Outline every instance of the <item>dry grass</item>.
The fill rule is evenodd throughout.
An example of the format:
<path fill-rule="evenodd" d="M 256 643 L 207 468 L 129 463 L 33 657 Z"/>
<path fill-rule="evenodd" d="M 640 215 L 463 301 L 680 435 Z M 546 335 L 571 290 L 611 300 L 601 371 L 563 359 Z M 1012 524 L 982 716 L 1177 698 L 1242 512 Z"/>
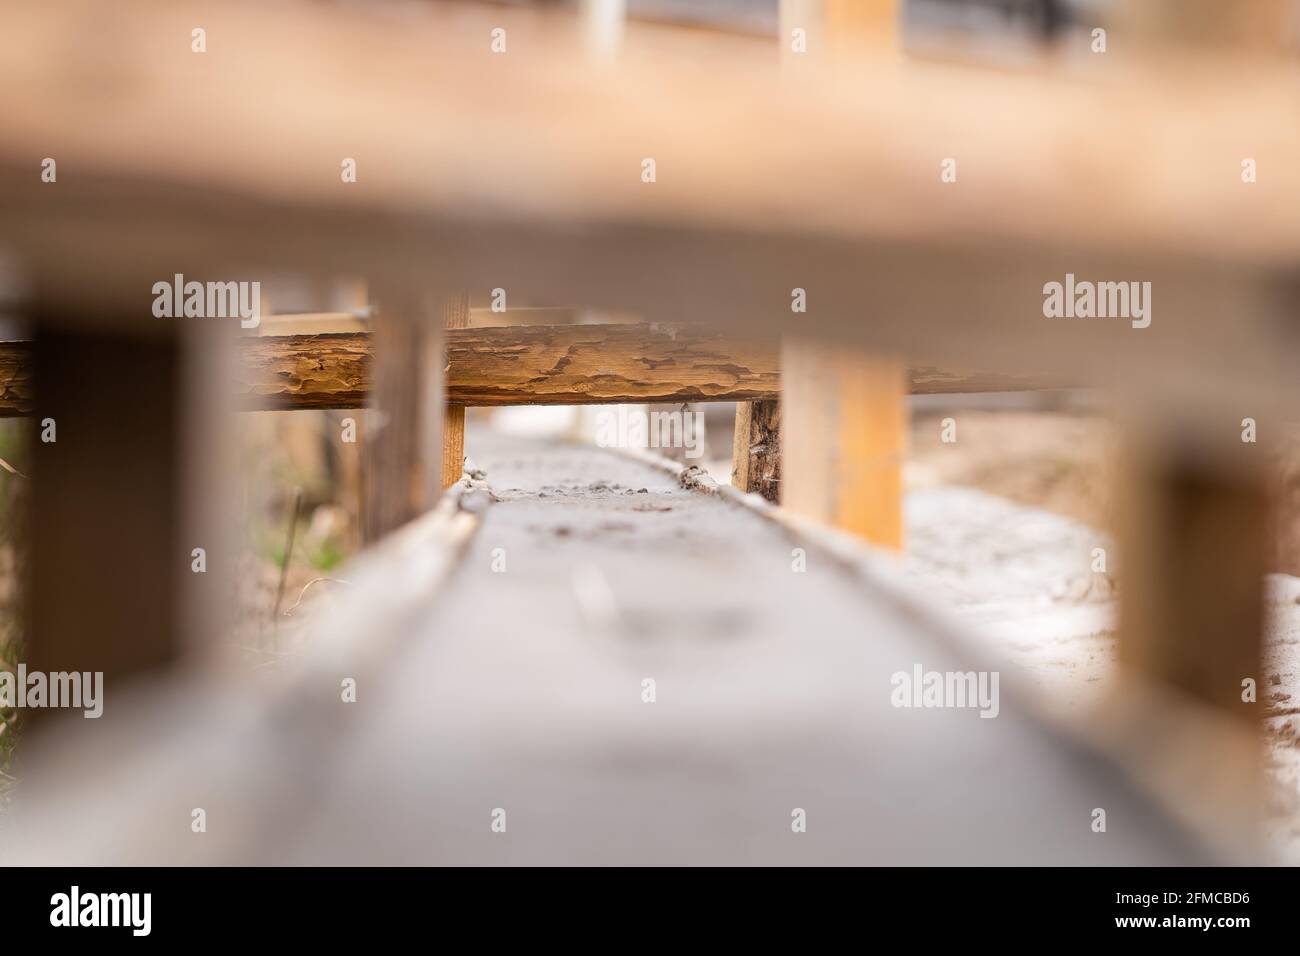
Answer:
<path fill-rule="evenodd" d="M 237 568 L 238 606 L 232 642 L 254 664 L 267 664 L 277 660 L 305 606 L 326 597 L 336 586 L 337 570 L 359 547 L 358 520 L 357 446 L 340 442 L 339 413 L 293 412 L 289 413 L 255 413 L 241 416 L 239 433 L 242 510 L 240 552 Z M 290 536 L 296 512 L 297 525 Z"/>

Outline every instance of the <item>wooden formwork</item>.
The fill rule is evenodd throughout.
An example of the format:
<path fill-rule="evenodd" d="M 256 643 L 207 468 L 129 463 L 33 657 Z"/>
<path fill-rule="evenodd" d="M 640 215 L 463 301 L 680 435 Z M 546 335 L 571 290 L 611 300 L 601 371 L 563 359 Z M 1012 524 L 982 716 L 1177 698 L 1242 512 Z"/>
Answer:
<path fill-rule="evenodd" d="M 1193 59 L 1110 60 L 1020 77 L 901 62 L 888 50 L 782 72 L 769 44 L 629 26 L 619 64 L 575 59 L 571 23 L 526 12 L 457 7 L 401 24 L 361 11 L 303 6 L 118 5 L 106 58 L 100 5 L 13 3 L 0 42 L 0 234 L 30 274 L 34 344 L 0 348 L 4 408 L 59 420 L 60 435 L 94 427 L 99 445 L 37 447 L 35 486 L 58 490 L 124 442 L 136 449 L 126 481 L 163 501 L 123 553 L 143 589 L 170 593 L 176 562 L 186 561 L 188 515 L 214 509 L 178 476 L 185 441 L 219 407 L 348 407 L 371 400 L 368 527 L 378 537 L 428 509 L 455 466 L 441 432 L 446 404 L 683 400 L 771 401 L 777 394 L 779 340 L 796 361 L 781 424 L 805 452 L 780 467 L 804 511 L 894 542 L 902 532 L 889 515 L 857 512 L 895 509 L 905 389 L 967 390 L 973 380 L 934 369 L 991 368 L 978 381 L 1130 386 L 1163 439 L 1157 460 L 1142 467 L 1149 532 L 1131 529 L 1129 574 L 1148 591 L 1126 591 L 1125 659 L 1133 671 L 1215 704 L 1257 671 L 1258 597 L 1247 574 L 1220 593 L 1198 584 L 1197 614 L 1170 611 L 1176 581 L 1158 570 L 1183 548 L 1231 547 L 1253 575 L 1264 525 L 1251 450 L 1221 441 L 1243 415 L 1271 422 L 1298 399 L 1292 370 L 1300 191 L 1300 93 L 1294 62 L 1201 52 Z M 166 601 L 139 607 L 113 578 L 71 582 L 103 600 L 68 604 L 55 580 L 82 558 L 97 515 L 121 509 L 123 488 L 111 481 L 34 502 L 50 531 L 32 555 L 33 659 L 62 661 L 65 639 L 95 625 L 98 660 L 125 673 L 174 659 L 185 609 Z M 264 339 L 193 351 L 177 326 L 150 316 L 148 289 L 161 276 L 253 278 L 269 267 L 370 275 L 377 308 L 374 334 Z M 501 287 L 540 299 L 637 311 L 659 327 L 464 329 L 462 290 Z M 1044 284 L 1074 276 L 1152 283 L 1158 305 L 1151 326 L 1044 317 Z M 243 371 L 228 392 L 187 388 L 186 370 L 221 348 L 241 354 Z M 848 447 L 894 467 L 831 469 L 833 450 Z M 130 421 L 95 421 L 107 404 L 148 410 Z M 666 348 L 681 380 L 643 360 Z M 209 50 L 194 54 L 187 38 L 201 21 Z M 494 56 L 488 38 L 506 28 L 510 54 Z M 42 158 L 58 159 L 58 182 L 41 180 Z M 807 311 L 791 311 L 792 289 L 807 291 Z M 357 165 L 356 182 L 340 180 L 341 161 Z M 599 373 L 576 371 L 586 348 Z M 947 160 L 956 160 L 956 182 L 940 178 Z"/>

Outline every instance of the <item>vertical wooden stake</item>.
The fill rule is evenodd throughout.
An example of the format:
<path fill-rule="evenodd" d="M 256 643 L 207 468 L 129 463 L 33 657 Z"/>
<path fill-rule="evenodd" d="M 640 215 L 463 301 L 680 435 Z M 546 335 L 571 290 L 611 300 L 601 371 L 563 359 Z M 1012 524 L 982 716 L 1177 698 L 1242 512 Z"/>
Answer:
<path fill-rule="evenodd" d="M 895 549 L 902 548 L 902 468 L 906 437 L 906 376 L 903 362 L 802 340 L 786 340 L 782 354 L 782 504 L 791 511 L 856 534 L 877 545 Z"/>
<path fill-rule="evenodd" d="M 1262 710 L 1268 684 L 1262 671 L 1263 593 L 1268 524 L 1266 495 L 1262 477 L 1229 470 L 1214 470 L 1200 458 L 1152 448 L 1150 443 L 1140 450 L 1130 447 L 1121 502 L 1120 657 L 1123 668 L 1143 679 L 1175 689 L 1226 714 L 1254 722 Z M 1243 702 L 1243 680 L 1254 680 L 1256 703 Z"/>
<path fill-rule="evenodd" d="M 110 701 L 122 678 L 171 665 L 195 639 L 194 625 L 213 628 L 217 620 L 197 607 L 229 602 L 222 571 L 230 564 L 228 550 L 215 537 L 202 534 L 215 525 L 190 514 L 211 504 L 197 497 L 184 452 L 213 441 L 198 407 L 215 393 L 186 388 L 185 371 L 191 367 L 180 328 L 141 336 L 89 330 L 62 315 L 36 314 L 34 446 L 30 496 L 27 613 L 25 662 L 32 671 L 103 671 Z M 129 327 L 135 317 L 121 317 L 119 327 Z"/>
<path fill-rule="evenodd" d="M 440 490 L 443 412 L 442 312 L 435 312 L 429 297 L 408 286 L 379 286 L 375 293 L 374 340 L 372 405 L 366 420 L 364 456 L 365 503 L 363 529 L 365 541 L 374 541 L 416 517 L 433 504 Z"/>
<path fill-rule="evenodd" d="M 732 486 L 746 493 L 757 493 L 772 503 L 781 503 L 781 448 L 780 427 L 781 409 L 779 400 L 737 403 L 733 447 Z"/>
<path fill-rule="evenodd" d="M 441 482 L 441 489 L 445 489 L 459 481 L 463 473 L 464 462 L 465 410 L 464 406 L 448 406 L 444 418 Z M 445 329 L 467 328 L 469 324 L 469 306 L 467 293 L 461 292 L 449 295 L 443 301 Z"/>
<path fill-rule="evenodd" d="M 1123 740 L 1146 750 L 1139 757 L 1149 773 L 1160 775 L 1224 835 L 1241 830 L 1248 841 L 1263 809 L 1263 751 L 1259 725 L 1270 691 L 1261 656 L 1264 615 L 1263 591 L 1268 527 L 1265 483 L 1249 458 L 1262 455 L 1254 444 L 1208 449 L 1198 440 L 1181 447 L 1166 434 L 1175 430 L 1167 416 L 1164 428 L 1129 432 L 1119 504 L 1120 673 L 1134 679 L 1117 685 L 1121 695 L 1133 687 L 1172 691 L 1192 706 L 1172 718 L 1169 703 L 1137 693 L 1115 701 L 1108 711 L 1124 716 Z M 1231 418 L 1221 430 L 1228 442 L 1236 439 Z M 1203 434 L 1209 414 L 1190 426 Z M 1229 849 L 1245 852 L 1241 843 Z"/>
<path fill-rule="evenodd" d="M 902 548 L 902 467 L 907 425 L 907 379 L 902 357 L 878 355 L 805 340 L 788 340 L 782 347 L 782 505 L 790 510 L 859 535 L 875 544 L 894 549 Z M 804 61 L 826 64 L 856 56 L 863 48 L 891 42 L 899 46 L 899 0 L 781 0 L 782 60 L 786 67 Z M 808 53 L 800 56 L 792 53 L 790 30 L 798 27 L 807 31 Z M 815 313 L 816 289 L 808 289 L 809 311 Z"/>

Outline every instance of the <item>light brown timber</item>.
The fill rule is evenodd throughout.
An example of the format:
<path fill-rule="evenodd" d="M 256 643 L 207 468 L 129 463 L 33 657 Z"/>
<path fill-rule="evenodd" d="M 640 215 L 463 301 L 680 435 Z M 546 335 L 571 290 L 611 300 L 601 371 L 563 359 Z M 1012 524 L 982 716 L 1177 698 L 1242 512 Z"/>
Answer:
<path fill-rule="evenodd" d="M 454 407 L 535 404 L 615 404 L 649 401 L 769 401 L 780 396 L 779 350 L 764 345 L 729 343 L 720 336 L 680 330 L 674 333 L 647 325 L 501 327 L 447 330 L 447 402 Z M 373 332 L 344 332 L 239 338 L 234 390 L 237 408 L 247 411 L 362 408 L 371 397 Z M 909 394 L 943 394 L 1054 389 L 1081 384 L 1039 376 L 1022 376 L 915 365 L 908 370 Z M 34 406 L 32 343 L 24 341 L 0 341 L 0 418 L 30 415 Z"/>
<path fill-rule="evenodd" d="M 512 298 L 637 312 L 653 320 L 721 323 L 759 334 L 805 332 L 943 363 L 1124 381 L 1154 370 L 1220 395 L 1250 391 L 1289 402 L 1299 387 L 1286 362 L 1300 231 L 1290 200 L 1300 189 L 1300 141 L 1284 118 L 1300 114 L 1296 63 L 1260 56 L 1237 62 L 1209 49 L 1174 62 L 1130 55 L 1118 41 L 1104 57 L 1067 58 L 1035 75 L 1009 75 L 866 56 L 803 76 L 801 86 L 780 83 L 770 42 L 629 26 L 623 60 L 595 71 L 573 57 L 571 18 L 492 8 L 445 17 L 432 10 L 399 25 L 343 7 L 202 8 L 210 33 L 244 37 L 236 57 L 227 45 L 200 57 L 167 39 L 190 30 L 197 7 L 180 0 L 160 9 L 124 0 L 111 61 L 93 60 L 101 40 L 66 24 L 94 22 L 96 5 L 69 0 L 55 17 L 48 4 L 11 0 L 0 42 L 0 235 L 79 318 L 112 298 L 112 321 L 153 323 L 140 292 L 171 272 L 223 276 L 251 268 L 399 274 L 419 262 L 430 282 L 449 288 L 510 287 Z M 1139 334 L 1120 323 L 1058 323 L 1043 319 L 1043 283 L 1069 273 L 1092 279 L 1139 277 L 1159 290 L 1161 319 Z M 510 29 L 511 56 L 482 58 L 478 39 L 497 24 Z M 787 298 L 792 284 L 815 289 L 820 317 L 791 316 Z M 41 183 L 30 162 L 60 142 L 58 183 Z M 659 181 L 641 184 L 636 162 L 647 140 L 658 144 Z M 365 155 L 355 190 L 320 171 Z M 1262 172 L 1255 184 L 1240 181 L 1243 142 Z M 238 164 L 201 145 L 215 141 L 242 143 Z M 940 160 L 958 158 L 960 182 L 939 183 Z M 1258 302 L 1227 315 L 1215 303 L 1257 294 Z M 94 62 L 101 81 L 85 89 L 77 64 Z M 359 59 L 386 65 L 359 77 L 344 65 Z M 331 107 L 282 111 L 281 99 Z M 763 155 L 762 164 L 736 164 L 735 155 Z M 1237 344 L 1225 363 L 1221 344 L 1230 334 Z M 129 111 L 116 92 L 132 90 Z"/>
<path fill-rule="evenodd" d="M 441 488 L 446 489 L 461 479 L 464 466 L 465 410 L 464 405 L 448 405 L 445 413 L 443 427 L 443 442 L 441 462 Z M 443 301 L 444 326 L 447 330 L 468 328 L 470 321 L 469 296 L 465 291 L 448 295 Z"/>
<path fill-rule="evenodd" d="M 803 338 L 786 340 L 783 370 L 785 381 L 784 436 L 790 459 L 786 464 L 783 500 L 793 511 L 856 534 L 872 543 L 894 549 L 902 548 L 902 463 L 907 431 L 906 374 L 902 358 L 891 352 L 877 353 Z M 821 69 L 839 67 L 883 39 L 893 51 L 901 45 L 897 0 L 782 0 L 783 23 L 812 17 L 821 28 L 804 57 L 794 55 L 789 39 L 783 37 L 782 56 L 790 77 L 791 61 L 803 59 Z M 801 280 L 798 291 L 817 302 L 817 287 Z M 857 314 L 875 306 L 875 297 L 866 295 Z"/>
<path fill-rule="evenodd" d="M 1267 681 L 1263 673 L 1264 581 L 1269 532 L 1265 454 L 1256 420 L 1267 421 L 1265 409 L 1242 396 L 1235 401 L 1177 400 L 1137 378 L 1125 392 L 1122 405 L 1128 418 L 1120 500 L 1120 584 L 1119 655 L 1122 673 L 1178 693 L 1207 708 L 1210 714 L 1236 717 L 1243 732 L 1222 743 L 1207 738 L 1188 765 L 1187 791 L 1221 794 L 1227 811 L 1242 803 L 1258 811 L 1261 793 L 1259 724 Z M 1268 45 L 1278 44 L 1293 5 L 1277 0 L 1248 4 L 1221 4 L 1206 0 L 1154 0 L 1150 3 L 1122 5 L 1118 26 L 1144 56 L 1160 45 L 1187 43 L 1207 57 L 1215 47 L 1266 58 Z M 1227 299 L 1215 304 L 1223 319 L 1250 306 Z"/>
<path fill-rule="evenodd" d="M 783 373 L 781 453 L 782 505 L 797 514 L 856 534 L 871 543 L 894 549 L 902 548 L 903 534 L 901 508 L 903 451 L 905 446 L 906 412 L 904 397 L 905 372 L 897 361 L 846 350 L 830 350 L 821 343 L 790 339 L 783 349 Z"/>

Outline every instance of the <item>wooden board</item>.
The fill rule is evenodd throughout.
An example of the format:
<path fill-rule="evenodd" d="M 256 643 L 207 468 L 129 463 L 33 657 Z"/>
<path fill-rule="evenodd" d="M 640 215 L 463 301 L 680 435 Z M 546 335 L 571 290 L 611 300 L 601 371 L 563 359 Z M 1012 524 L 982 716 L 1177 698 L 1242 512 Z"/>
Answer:
<path fill-rule="evenodd" d="M 780 394 L 779 350 L 759 344 L 729 341 L 716 333 L 640 325 L 503 327 L 448 330 L 447 402 L 454 406 L 538 404 L 612 404 L 654 401 L 664 402 L 773 400 Z M 367 404 L 371 392 L 373 340 L 370 332 L 347 332 L 238 338 L 233 392 L 240 410 L 357 409 Z M 910 394 L 960 393 L 1060 388 L 1080 382 L 916 365 L 907 371 Z M 0 418 L 28 415 L 34 407 L 31 342 L 0 342 Z"/>
<path fill-rule="evenodd" d="M 598 73 L 573 54 L 572 26 L 530 12 L 439 7 L 397 22 L 370 11 L 304 5 L 118 5 L 112 24 L 115 57 L 104 59 L 98 7 L 14 2 L 0 44 L 0 196 L 7 211 L 0 233 L 22 253 L 47 289 L 81 307 L 95 298 L 144 305 L 151 282 L 175 272 L 251 276 L 270 266 L 423 273 L 433 282 L 473 290 L 501 286 L 546 300 L 642 310 L 652 320 L 716 321 L 769 333 L 791 330 L 1012 372 L 1126 376 L 1170 368 L 1201 390 L 1295 384 L 1278 362 L 1295 290 L 1276 282 L 1300 257 L 1300 222 L 1290 213 L 1300 192 L 1300 138 L 1287 118 L 1300 115 L 1296 65 L 1200 56 L 1192 64 L 1132 63 L 1116 51 L 1075 72 L 1027 76 L 901 64 L 892 56 L 864 56 L 783 85 L 769 43 L 629 26 L 624 64 Z M 1043 319 L 1042 286 L 1069 273 L 1100 279 L 1149 280 L 1160 290 L 1154 329 Z M 1265 292 L 1254 309 L 1223 312 L 1224 288 Z M 815 304 L 806 318 L 789 315 L 789 288 L 801 285 Z M 511 31 L 509 55 L 490 54 L 487 31 L 499 23 Z M 201 20 L 212 38 L 207 54 L 190 53 L 188 33 Z M 61 165 L 58 183 L 40 183 L 39 159 L 54 153 Z M 1259 160 L 1259 182 L 1240 182 L 1242 156 Z M 359 159 L 358 183 L 339 182 L 342 158 Z M 939 162 L 957 158 L 959 182 L 940 183 Z M 658 181 L 640 182 L 640 161 L 653 152 Z M 1233 361 L 1222 363 L 1224 336 L 1233 335 Z"/>
<path fill-rule="evenodd" d="M 72 0 L 54 14 L 44 2 L 10 2 L 0 59 L 6 198 L 22 198 L 21 213 L 95 175 L 120 175 L 196 211 L 209 201 L 196 187 L 314 206 L 425 217 L 458 214 L 557 222 L 724 225 L 756 235 L 784 222 L 782 231 L 864 238 L 1016 236 L 1077 244 L 1282 255 L 1289 262 L 1300 247 L 1300 223 L 1270 202 L 1300 184 L 1300 145 L 1283 117 L 1296 115 L 1295 64 L 1197 59 L 1195 75 L 1128 62 L 1118 52 L 1086 74 L 1024 77 L 901 64 L 895 56 L 861 56 L 793 87 L 780 81 L 772 42 L 629 25 L 624 61 L 614 70 L 573 57 L 579 37 L 569 19 L 519 11 L 438 5 L 400 22 L 362 10 L 289 4 L 120 3 L 114 7 L 112 59 L 94 56 L 104 38 L 95 2 Z M 1268 172 L 1252 194 L 1238 179 L 1242 148 L 1254 149 Z M 941 189 L 938 161 L 956 154 L 968 187 Z M 655 153 L 661 174 L 652 187 L 640 181 L 640 159 Z M 206 54 L 191 53 L 189 31 L 202 22 L 211 38 Z M 59 183 L 40 183 L 40 159 L 61 159 Z M 510 33 L 507 56 L 488 49 L 494 25 Z M 358 159 L 357 183 L 340 183 L 340 162 Z M 357 59 L 377 66 L 360 73 L 345 66 Z M 259 223 L 273 237 L 283 223 Z M 92 66 L 96 83 L 77 85 Z M 211 147 L 238 142 L 238 153 Z"/>

